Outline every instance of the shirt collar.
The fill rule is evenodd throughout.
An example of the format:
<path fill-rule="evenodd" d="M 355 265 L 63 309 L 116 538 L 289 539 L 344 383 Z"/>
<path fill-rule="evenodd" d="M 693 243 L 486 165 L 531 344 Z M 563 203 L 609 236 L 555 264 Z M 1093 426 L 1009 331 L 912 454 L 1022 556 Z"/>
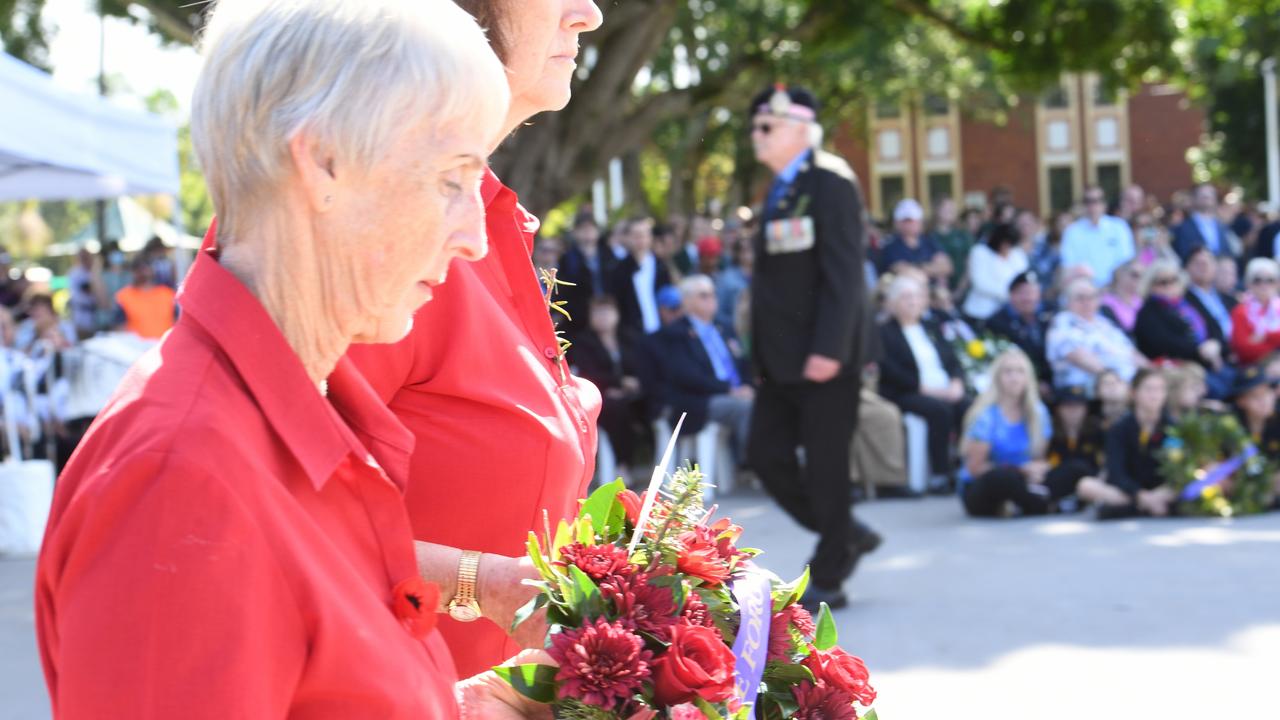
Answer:
<path fill-rule="evenodd" d="M 690 314 L 686 314 L 685 316 L 693 327 L 700 335 L 714 326 L 712 324 L 704 322 Z"/>
<path fill-rule="evenodd" d="M 781 182 L 789 184 L 793 182 L 797 176 L 810 155 L 811 150 L 807 149 L 798 155 L 778 174 L 778 178 Z"/>
<path fill-rule="evenodd" d="M 504 184 L 494 173 L 490 167 L 486 166 L 481 185 L 481 197 L 486 210 L 486 218 L 490 215 L 504 217 L 509 214 L 515 214 L 525 233 L 531 235 L 536 234 L 540 227 L 540 222 L 537 217 L 527 211 L 524 207 L 520 205 L 516 193 Z"/>
<path fill-rule="evenodd" d="M 306 373 L 302 363 L 256 297 L 216 260 L 216 250 L 205 249 L 199 253 L 178 297 L 185 313 L 207 333 L 229 360 L 274 431 L 302 467 L 315 488 L 321 489 L 348 454 L 375 465 L 369 449 L 378 450 L 389 476 L 403 488 L 413 442 L 411 434 L 394 417 L 347 358 L 340 360 L 329 380 L 329 404 Z M 203 243 L 207 249 L 214 246 L 213 227 Z"/>

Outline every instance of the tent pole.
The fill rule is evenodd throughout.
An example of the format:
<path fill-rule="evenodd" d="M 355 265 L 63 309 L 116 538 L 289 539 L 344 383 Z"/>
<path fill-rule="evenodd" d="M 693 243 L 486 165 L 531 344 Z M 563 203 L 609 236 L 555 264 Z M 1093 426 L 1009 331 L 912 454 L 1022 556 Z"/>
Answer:
<path fill-rule="evenodd" d="M 105 58 L 105 17 L 104 0 L 98 0 L 97 7 L 100 24 L 100 34 L 98 88 L 100 96 L 106 97 Z M 104 199 L 100 198 L 95 201 L 95 216 L 97 228 L 97 236 L 99 244 L 99 254 L 105 258 L 107 242 L 106 219 L 106 207 Z"/>

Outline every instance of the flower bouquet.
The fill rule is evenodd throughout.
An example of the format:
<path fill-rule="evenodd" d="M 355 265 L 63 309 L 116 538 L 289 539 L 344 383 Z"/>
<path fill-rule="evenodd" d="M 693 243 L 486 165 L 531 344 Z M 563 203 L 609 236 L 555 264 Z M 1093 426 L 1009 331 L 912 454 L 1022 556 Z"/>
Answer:
<path fill-rule="evenodd" d="M 989 334 L 983 334 L 967 339 L 958 335 L 951 339 L 952 347 L 961 366 L 967 390 L 974 395 L 980 394 L 991 383 L 990 370 L 995 360 L 1001 353 L 1016 345 L 1006 339 Z"/>
<path fill-rule="evenodd" d="M 875 697 L 864 662 L 838 648 L 834 619 L 824 603 L 816 621 L 798 602 L 809 580 L 807 571 L 793 583 L 784 583 L 752 562 L 758 551 L 736 546 L 742 529 L 703 507 L 703 480 L 696 468 L 678 469 L 664 486 L 656 480 L 644 497 L 625 489 L 620 480 L 603 486 L 583 502 L 578 517 L 539 537 L 530 532 L 528 552 L 542 578 L 535 583 L 541 592 L 516 615 L 516 624 L 545 608 L 549 632 L 546 648 L 559 667 L 532 664 L 494 669 L 515 689 L 538 702 L 549 703 L 556 718 L 613 720 L 696 719 L 857 720 L 859 708 L 869 708 Z"/>
<path fill-rule="evenodd" d="M 1178 495 L 1180 509 L 1184 514 L 1227 517 L 1265 512 L 1274 500 L 1272 479 L 1280 466 L 1273 458 L 1269 458 L 1253 445 L 1246 431 L 1235 416 L 1206 413 L 1191 413 L 1169 430 L 1160 450 L 1161 474 Z"/>

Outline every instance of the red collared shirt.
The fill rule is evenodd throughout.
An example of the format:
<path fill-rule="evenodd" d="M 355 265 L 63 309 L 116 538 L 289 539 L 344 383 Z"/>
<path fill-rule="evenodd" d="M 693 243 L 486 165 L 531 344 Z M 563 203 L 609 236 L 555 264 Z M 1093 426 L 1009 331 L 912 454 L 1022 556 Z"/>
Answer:
<path fill-rule="evenodd" d="M 517 196 L 488 171 L 482 185 L 489 253 L 480 262 L 453 262 L 446 283 L 437 289 L 433 300 L 417 312 L 410 336 L 397 345 L 353 347 L 349 355 L 416 438 L 406 499 L 416 538 L 467 549 L 521 557 L 529 529 L 542 529 L 544 508 L 552 524 L 573 515 L 594 471 L 597 420 L 602 398 L 593 384 L 570 375 L 560 355 L 554 329 L 530 255 L 538 220 L 519 206 Z M 463 625 L 444 618 L 440 626 L 460 671 L 467 676 L 498 663 L 519 650 L 502 629 L 485 620 Z"/>
<path fill-rule="evenodd" d="M 183 317 L 162 343 L 135 366 L 93 426 L 60 479 L 36 578 L 39 649 L 57 718 L 435 719 L 457 717 L 452 691 L 455 670 L 437 632 L 419 640 L 395 611 L 406 612 L 393 591 L 417 572 L 402 490 L 412 439 L 348 361 L 341 361 L 329 381 L 328 402 L 310 381 L 297 357 L 257 300 L 208 253 L 198 259 L 182 293 Z"/>

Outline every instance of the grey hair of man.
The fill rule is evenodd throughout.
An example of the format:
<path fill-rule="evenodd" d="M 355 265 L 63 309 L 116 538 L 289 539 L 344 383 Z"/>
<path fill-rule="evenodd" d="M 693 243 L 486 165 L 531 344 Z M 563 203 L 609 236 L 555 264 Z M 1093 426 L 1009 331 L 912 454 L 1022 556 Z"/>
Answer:
<path fill-rule="evenodd" d="M 678 284 L 682 305 L 687 312 L 690 308 L 690 304 L 699 293 L 709 291 L 714 293 L 715 289 L 714 281 L 709 276 L 702 274 L 691 274 L 682 279 Z"/>
<path fill-rule="evenodd" d="M 310 132 L 340 166 L 366 171 L 376 164 L 403 130 L 431 115 L 463 122 L 490 116 L 504 107 L 508 91 L 504 71 L 474 19 L 449 0 L 219 0 L 199 41 L 206 63 L 194 93 L 191 119 L 192 137 L 219 219 L 221 237 L 247 231 L 269 210 L 290 167 L 288 142 L 300 132 Z"/>

